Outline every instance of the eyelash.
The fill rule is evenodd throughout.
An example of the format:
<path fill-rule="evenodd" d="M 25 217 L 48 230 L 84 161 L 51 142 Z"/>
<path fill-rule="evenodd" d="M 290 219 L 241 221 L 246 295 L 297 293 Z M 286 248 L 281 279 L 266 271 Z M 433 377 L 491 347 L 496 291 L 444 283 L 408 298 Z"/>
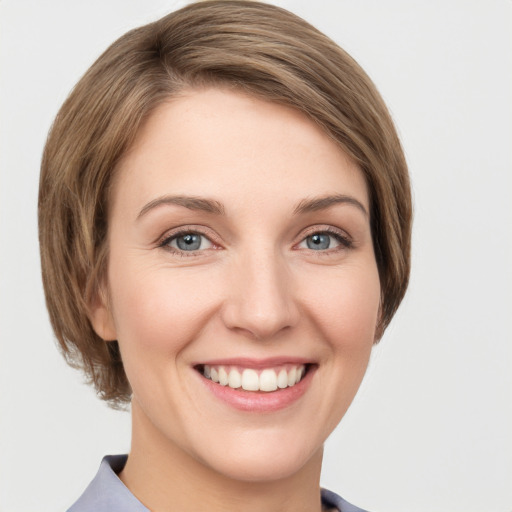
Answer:
<path fill-rule="evenodd" d="M 217 249 L 219 246 L 212 238 L 203 232 L 190 228 L 184 228 L 164 236 L 158 243 L 158 247 L 182 257 L 193 257 L 206 250 L 210 250 L 212 248 L 204 249 L 200 249 L 193 251 L 185 251 L 169 246 L 172 241 L 182 236 L 189 235 L 197 235 L 205 238 Z M 310 248 L 309 250 L 319 256 L 326 256 L 336 252 L 353 248 L 353 242 L 349 236 L 343 234 L 335 228 L 329 227 L 321 229 L 315 228 L 306 233 L 298 243 L 294 247 L 302 243 L 308 238 L 314 235 L 327 235 L 333 237 L 341 246 L 316 251 Z"/>

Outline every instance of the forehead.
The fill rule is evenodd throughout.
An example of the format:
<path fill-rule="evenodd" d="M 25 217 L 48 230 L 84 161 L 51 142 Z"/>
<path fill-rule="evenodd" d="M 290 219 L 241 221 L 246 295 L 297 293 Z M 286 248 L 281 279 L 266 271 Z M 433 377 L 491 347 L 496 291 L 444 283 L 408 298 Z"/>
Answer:
<path fill-rule="evenodd" d="M 236 92 L 213 88 L 187 91 L 159 106 L 142 126 L 135 141 L 118 166 L 112 199 L 117 203 L 122 196 L 130 196 L 133 202 L 149 201 L 164 193 L 218 197 L 236 203 L 251 198 L 256 201 L 263 195 L 283 199 L 336 193 L 351 193 L 368 208 L 368 196 L 364 176 L 359 168 L 321 128 L 295 109 Z"/>

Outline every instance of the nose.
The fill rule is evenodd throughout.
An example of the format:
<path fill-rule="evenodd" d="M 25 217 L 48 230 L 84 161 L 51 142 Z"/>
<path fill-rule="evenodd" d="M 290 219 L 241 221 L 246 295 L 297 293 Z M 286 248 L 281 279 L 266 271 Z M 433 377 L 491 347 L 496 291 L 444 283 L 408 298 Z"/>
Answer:
<path fill-rule="evenodd" d="M 228 295 L 222 309 L 223 322 L 229 329 L 237 331 L 254 339 L 263 340 L 272 338 L 284 331 L 288 330 L 297 324 L 300 317 L 299 309 L 294 297 L 293 279 L 291 273 L 282 256 L 276 255 L 274 250 L 264 251 L 260 250 L 257 254 L 253 252 L 241 257 L 231 269 L 228 281 Z"/>

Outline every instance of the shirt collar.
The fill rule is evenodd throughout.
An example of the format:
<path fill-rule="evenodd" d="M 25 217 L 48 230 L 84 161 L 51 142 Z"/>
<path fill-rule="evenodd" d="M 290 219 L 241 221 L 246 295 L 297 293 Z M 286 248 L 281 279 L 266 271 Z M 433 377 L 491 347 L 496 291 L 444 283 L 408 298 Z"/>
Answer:
<path fill-rule="evenodd" d="M 123 468 L 127 459 L 127 455 L 111 455 L 103 458 L 99 469 L 95 477 L 78 500 L 67 512 L 150 512 L 129 490 L 122 482 L 117 475 Z"/>

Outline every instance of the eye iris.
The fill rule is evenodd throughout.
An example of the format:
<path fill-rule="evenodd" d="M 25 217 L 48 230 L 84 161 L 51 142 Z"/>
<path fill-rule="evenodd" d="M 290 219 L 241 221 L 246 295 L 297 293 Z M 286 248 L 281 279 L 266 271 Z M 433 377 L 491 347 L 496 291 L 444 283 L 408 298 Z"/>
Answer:
<path fill-rule="evenodd" d="M 176 239 L 176 243 L 179 249 L 186 251 L 198 250 L 201 245 L 201 236 L 197 234 L 190 233 L 179 237 Z"/>
<path fill-rule="evenodd" d="M 307 238 L 307 245 L 309 249 L 318 250 L 324 250 L 329 248 L 330 244 L 330 237 L 329 235 L 317 233 L 312 235 Z"/>

